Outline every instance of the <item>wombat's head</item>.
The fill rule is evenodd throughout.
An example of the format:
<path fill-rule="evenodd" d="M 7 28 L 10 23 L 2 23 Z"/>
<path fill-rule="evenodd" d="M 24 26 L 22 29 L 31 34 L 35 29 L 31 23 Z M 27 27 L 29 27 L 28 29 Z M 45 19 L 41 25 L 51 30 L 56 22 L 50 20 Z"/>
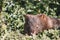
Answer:
<path fill-rule="evenodd" d="M 24 32 L 28 34 L 29 35 L 37 34 L 37 33 L 42 31 L 42 28 L 43 26 L 40 20 L 39 15 L 34 15 L 29 14 L 25 15 L 25 21 Z"/>

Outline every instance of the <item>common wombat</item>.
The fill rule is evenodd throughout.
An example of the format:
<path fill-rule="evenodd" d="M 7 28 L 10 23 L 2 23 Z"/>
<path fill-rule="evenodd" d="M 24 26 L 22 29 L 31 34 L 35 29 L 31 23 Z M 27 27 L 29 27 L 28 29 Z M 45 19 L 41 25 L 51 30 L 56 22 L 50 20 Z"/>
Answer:
<path fill-rule="evenodd" d="M 56 28 L 60 26 L 60 19 L 54 18 L 52 18 L 44 14 L 40 14 L 34 15 L 30 14 L 26 14 L 25 16 L 25 20 L 24 31 L 26 34 L 31 35 L 36 34 L 34 35 L 38 34 L 38 33 L 43 31 L 47 29 L 53 28 L 57 27 Z"/>

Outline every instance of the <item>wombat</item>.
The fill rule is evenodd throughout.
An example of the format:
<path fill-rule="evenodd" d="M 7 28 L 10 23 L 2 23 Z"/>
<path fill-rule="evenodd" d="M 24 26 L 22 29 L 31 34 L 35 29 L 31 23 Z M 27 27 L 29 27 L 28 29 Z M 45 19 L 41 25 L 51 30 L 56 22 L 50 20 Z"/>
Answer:
<path fill-rule="evenodd" d="M 40 14 L 34 15 L 30 14 L 26 14 L 25 17 L 25 18 L 24 31 L 26 34 L 31 35 L 36 34 L 34 35 L 38 34 L 38 33 L 43 31 L 47 29 L 55 28 L 59 28 L 60 26 L 60 19 L 56 18 L 52 18 L 44 14 Z"/>

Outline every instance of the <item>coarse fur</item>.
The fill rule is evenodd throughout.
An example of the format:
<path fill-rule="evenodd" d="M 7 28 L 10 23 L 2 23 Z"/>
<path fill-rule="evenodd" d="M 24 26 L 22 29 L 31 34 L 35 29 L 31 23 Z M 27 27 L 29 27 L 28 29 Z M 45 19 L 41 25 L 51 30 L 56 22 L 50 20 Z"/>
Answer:
<path fill-rule="evenodd" d="M 60 19 L 56 18 L 52 18 L 48 16 L 45 14 L 40 14 L 34 15 L 30 14 L 26 14 L 25 16 L 25 20 L 24 31 L 26 34 L 31 35 L 36 34 L 34 35 L 38 34 L 38 33 L 43 31 L 47 29 L 55 28 L 59 28 L 60 26 Z"/>

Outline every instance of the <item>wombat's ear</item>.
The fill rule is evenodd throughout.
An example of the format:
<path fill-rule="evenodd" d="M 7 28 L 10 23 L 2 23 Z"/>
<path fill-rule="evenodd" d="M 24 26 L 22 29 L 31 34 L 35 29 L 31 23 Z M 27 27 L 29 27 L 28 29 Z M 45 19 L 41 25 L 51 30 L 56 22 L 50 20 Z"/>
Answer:
<path fill-rule="evenodd" d="M 41 16 L 42 18 L 46 18 L 46 14 L 42 14 Z"/>
<path fill-rule="evenodd" d="M 25 15 L 22 16 L 27 17 L 26 13 Z"/>
<path fill-rule="evenodd" d="M 29 15 L 25 14 L 24 17 L 27 18 L 28 16 Z"/>
<path fill-rule="evenodd" d="M 28 14 L 25 14 L 24 17 L 27 18 L 31 15 Z"/>
<path fill-rule="evenodd" d="M 43 18 L 46 17 L 46 14 L 38 14 L 38 18 L 39 17 Z"/>
<path fill-rule="evenodd" d="M 46 14 L 42 14 L 38 15 L 40 19 L 46 20 L 47 16 Z"/>

